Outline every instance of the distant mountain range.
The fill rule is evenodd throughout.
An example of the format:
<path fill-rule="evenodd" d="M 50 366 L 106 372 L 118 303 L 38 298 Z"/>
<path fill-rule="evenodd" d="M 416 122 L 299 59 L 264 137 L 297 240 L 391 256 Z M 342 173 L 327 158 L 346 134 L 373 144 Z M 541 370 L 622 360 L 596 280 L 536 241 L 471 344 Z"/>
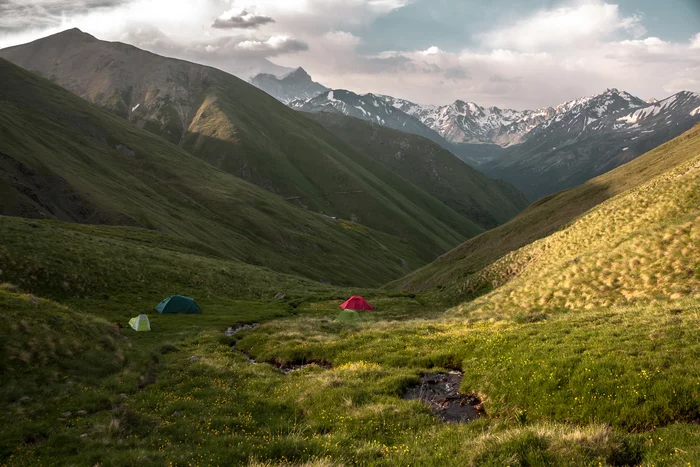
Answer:
<path fill-rule="evenodd" d="M 292 87 L 274 90 L 273 96 L 282 95 L 292 108 L 308 112 L 333 111 L 402 131 L 427 137 L 492 177 L 511 182 L 533 200 L 576 185 L 616 167 L 677 136 L 700 121 L 700 95 L 684 91 L 661 101 L 654 99 L 645 101 L 624 91 L 609 89 L 600 94 L 575 99 L 553 107 L 522 111 L 481 106 L 460 100 L 445 106 L 422 105 L 389 96 L 372 94 L 360 95 L 344 90 L 322 90 L 313 97 L 294 93 Z M 303 84 L 313 82 L 305 72 L 296 77 L 293 89 L 304 88 Z M 275 83 L 284 88 L 283 80 L 275 79 Z"/>

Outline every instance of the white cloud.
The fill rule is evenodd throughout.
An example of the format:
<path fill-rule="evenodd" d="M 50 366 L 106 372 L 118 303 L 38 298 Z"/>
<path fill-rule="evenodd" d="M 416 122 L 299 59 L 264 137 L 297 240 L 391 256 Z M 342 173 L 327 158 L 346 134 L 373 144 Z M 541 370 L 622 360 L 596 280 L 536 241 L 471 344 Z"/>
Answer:
<path fill-rule="evenodd" d="M 700 33 L 698 33 L 691 39 L 691 43 L 690 48 L 694 50 L 696 49 L 700 49 Z"/>
<path fill-rule="evenodd" d="M 230 10 L 224 13 L 214 21 L 212 27 L 222 29 L 256 29 L 266 24 L 275 23 L 274 19 L 268 16 L 249 13 L 247 9 L 243 9 L 241 10 Z"/>
<path fill-rule="evenodd" d="M 622 17 L 618 5 L 594 1 L 590 1 L 548 10 L 543 10 L 510 26 L 494 30 L 479 36 L 484 45 L 493 48 L 508 48 L 533 51 L 546 49 L 567 47 L 584 43 L 596 43 L 616 32 L 624 32 L 638 38 L 646 33 L 639 16 Z"/>
<path fill-rule="evenodd" d="M 439 47 L 435 46 L 431 46 L 426 50 L 421 53 L 424 55 L 437 55 L 441 53 L 442 52 Z"/>
<path fill-rule="evenodd" d="M 308 46 L 304 43 L 286 36 L 273 36 L 265 40 L 247 40 L 236 43 L 234 47 L 238 50 L 253 54 L 258 56 L 269 57 L 285 53 L 303 50 L 307 50 Z"/>

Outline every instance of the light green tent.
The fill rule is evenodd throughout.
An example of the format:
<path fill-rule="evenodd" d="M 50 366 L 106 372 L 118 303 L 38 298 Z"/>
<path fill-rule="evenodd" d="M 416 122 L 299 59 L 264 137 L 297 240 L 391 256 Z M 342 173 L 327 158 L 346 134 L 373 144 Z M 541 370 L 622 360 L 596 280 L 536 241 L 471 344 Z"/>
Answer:
<path fill-rule="evenodd" d="M 129 321 L 129 325 L 135 330 L 140 332 L 145 331 L 151 331 L 150 324 L 148 317 L 144 314 L 142 314 L 137 317 L 133 318 Z"/>
<path fill-rule="evenodd" d="M 360 317 L 359 313 L 356 311 L 347 309 L 340 312 L 335 321 L 340 322 L 352 322 L 359 321 Z"/>

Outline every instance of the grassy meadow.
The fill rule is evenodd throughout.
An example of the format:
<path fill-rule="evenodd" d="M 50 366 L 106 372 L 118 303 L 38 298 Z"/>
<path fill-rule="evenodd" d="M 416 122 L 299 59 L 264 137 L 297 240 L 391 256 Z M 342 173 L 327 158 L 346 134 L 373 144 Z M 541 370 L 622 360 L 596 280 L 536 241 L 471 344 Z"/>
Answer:
<path fill-rule="evenodd" d="M 480 466 L 599 465 L 691 466 L 700 463 L 700 306 L 698 294 L 699 156 L 689 151 L 663 171 L 606 200 L 551 234 L 506 255 L 462 282 L 446 300 L 444 293 L 334 287 L 233 260 L 195 241 L 130 227 L 100 227 L 1 217 L 0 357 L 0 466 L 98 465 L 211 466 L 470 465 Z M 464 372 L 460 390 L 482 400 L 485 415 L 467 424 L 444 423 L 422 402 L 402 398 L 425 374 L 452 370 Z M 202 315 L 159 315 L 151 310 L 164 296 L 179 293 L 194 296 L 204 311 Z M 362 313 L 360 322 L 336 323 L 339 303 L 352 294 L 363 294 L 377 309 Z M 119 326 L 140 313 L 149 313 L 153 331 L 144 334 Z M 487 278 L 491 289 L 474 299 L 472 278 Z M 230 336 L 223 332 L 231 326 L 262 323 Z"/>

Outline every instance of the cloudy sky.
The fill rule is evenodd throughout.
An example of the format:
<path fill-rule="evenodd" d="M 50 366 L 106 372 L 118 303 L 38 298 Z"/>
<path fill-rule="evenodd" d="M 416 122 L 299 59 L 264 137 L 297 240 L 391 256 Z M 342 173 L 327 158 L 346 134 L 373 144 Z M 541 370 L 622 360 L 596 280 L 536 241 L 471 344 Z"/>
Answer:
<path fill-rule="evenodd" d="M 598 93 L 609 87 L 624 89 L 643 98 L 664 97 L 681 90 L 700 92 L 700 0 L 445 0 L 0 0 L 0 48 L 22 43 L 75 26 L 99 38 L 125 42 L 159 53 L 208 64 L 243 76 L 258 70 L 282 71 L 273 64 L 285 67 L 302 66 L 318 81 L 330 87 L 394 95 L 422 103 L 445 104 L 461 98 L 482 104 L 522 109 L 553 105 L 579 96 Z"/>

